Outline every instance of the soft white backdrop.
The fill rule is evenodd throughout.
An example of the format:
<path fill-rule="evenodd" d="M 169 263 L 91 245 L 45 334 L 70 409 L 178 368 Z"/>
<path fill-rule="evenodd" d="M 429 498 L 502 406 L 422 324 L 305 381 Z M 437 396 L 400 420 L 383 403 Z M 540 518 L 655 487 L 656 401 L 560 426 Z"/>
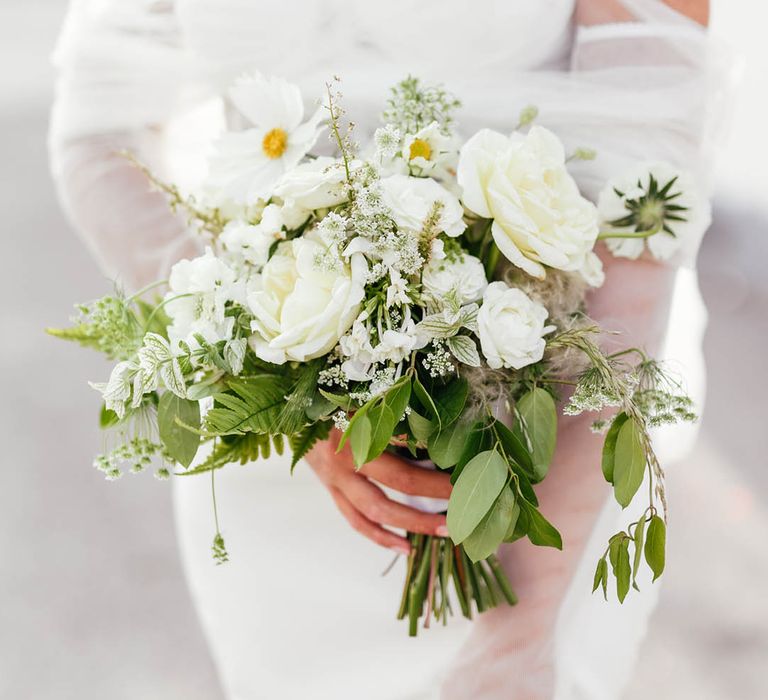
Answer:
<path fill-rule="evenodd" d="M 0 406 L 2 469 L 0 479 L 0 698 L 102 700 L 218 700 L 222 697 L 182 580 L 174 544 L 167 486 L 146 475 L 109 485 L 88 465 L 100 438 L 95 427 L 96 398 L 84 382 L 105 373 L 99 358 L 43 336 L 42 327 L 66 321 L 73 302 L 102 294 L 109 287 L 59 214 L 48 177 L 44 142 L 52 79 L 48 58 L 64 9 L 64 0 L 3 0 L 0 10 L 0 200 L 3 248 L 0 257 L 0 376 L 5 397 Z M 762 669 L 768 654 L 768 602 L 764 593 L 768 565 L 760 535 L 768 531 L 768 439 L 761 402 L 768 393 L 768 379 L 762 368 L 768 336 L 768 282 L 764 271 L 768 255 L 768 202 L 765 197 L 768 141 L 765 136 L 768 7 L 753 2 L 714 0 L 713 29 L 742 54 L 742 88 L 733 106 L 732 131 L 718 161 L 715 226 L 706 240 L 700 260 L 703 291 L 712 316 L 705 347 L 710 374 L 709 400 L 699 446 L 693 456 L 671 470 L 669 483 L 673 512 L 669 564 L 660 606 L 628 700 L 649 697 L 706 700 L 758 700 L 766 695 Z"/>

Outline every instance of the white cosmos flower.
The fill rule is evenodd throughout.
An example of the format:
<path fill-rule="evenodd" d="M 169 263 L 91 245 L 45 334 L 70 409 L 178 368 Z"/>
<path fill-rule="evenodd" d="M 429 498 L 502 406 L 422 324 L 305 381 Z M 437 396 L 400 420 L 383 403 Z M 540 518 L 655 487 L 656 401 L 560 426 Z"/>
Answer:
<path fill-rule="evenodd" d="M 225 306 L 228 301 L 243 302 L 243 286 L 233 269 L 225 262 L 214 255 L 211 249 L 207 248 L 204 254 L 198 258 L 181 260 L 172 267 L 169 279 L 169 290 L 166 296 L 165 310 L 173 321 L 168 330 L 172 347 L 176 347 L 180 339 L 194 347 L 196 343 L 193 336 L 198 333 L 211 343 L 231 339 L 234 319 L 225 316 Z"/>
<path fill-rule="evenodd" d="M 215 144 L 215 152 L 209 162 L 209 173 L 204 187 L 206 200 L 214 204 L 218 202 L 231 202 L 248 205 L 270 196 L 274 187 L 283 174 L 297 165 L 313 146 L 322 130 L 319 126 L 323 118 L 321 107 L 303 124 L 304 108 L 299 87 L 278 78 L 265 78 L 259 75 L 241 77 L 228 91 L 231 103 L 253 126 L 242 131 L 225 133 Z"/>
<path fill-rule="evenodd" d="M 647 247 L 653 256 L 660 260 L 668 260 L 678 255 L 689 261 L 694 258 L 702 238 L 711 222 L 711 206 L 691 174 L 664 162 L 638 163 L 620 176 L 609 181 L 599 195 L 598 206 L 602 229 L 634 232 L 637 222 L 644 229 L 652 228 L 662 221 L 673 233 L 663 230 L 647 238 L 607 238 L 605 242 L 614 256 L 637 259 Z M 635 222 L 625 227 L 617 226 L 609 223 L 624 219 L 634 213 L 626 204 L 632 200 L 640 206 L 634 212 Z M 662 190 L 668 183 L 672 184 L 663 199 L 658 196 L 649 196 L 649 186 L 651 176 L 657 182 L 657 190 Z"/>
<path fill-rule="evenodd" d="M 405 137 L 402 151 L 403 157 L 410 169 L 420 175 L 428 175 L 437 177 L 448 174 L 449 170 L 455 168 L 457 159 L 457 150 L 454 140 L 443 133 L 438 122 L 433 122 L 414 134 L 409 134 Z"/>
<path fill-rule="evenodd" d="M 492 282 L 486 289 L 478 315 L 478 330 L 482 351 L 491 369 L 509 368 L 518 369 L 542 360 L 545 347 L 544 335 L 554 330 L 555 326 L 544 326 L 549 313 L 544 306 L 534 301 L 519 289 L 509 287 L 503 282 Z"/>
<path fill-rule="evenodd" d="M 348 262 L 336 256 L 334 266 L 327 265 L 327 257 L 330 251 L 316 234 L 311 233 L 280 245 L 258 276 L 253 279 L 247 297 L 248 306 L 253 314 L 251 345 L 258 357 L 278 365 L 290 360 L 301 362 L 321 356 L 330 351 L 350 327 L 359 312 L 364 293 L 367 265 L 362 255 L 353 255 Z"/>
<path fill-rule="evenodd" d="M 436 302 L 440 303 L 452 294 L 460 306 L 480 300 L 488 284 L 482 262 L 477 258 L 468 254 L 463 254 L 459 257 L 450 259 L 446 258 L 440 259 L 432 258 L 424 268 L 422 274 L 422 284 L 424 292 Z"/>
<path fill-rule="evenodd" d="M 544 278 L 546 265 L 568 271 L 582 271 L 585 267 L 594 268 L 596 262 L 590 258 L 598 233 L 598 218 L 595 206 L 581 195 L 575 182 L 565 167 L 565 156 L 562 144 L 553 133 L 536 125 L 525 135 L 515 133 L 508 137 L 492 130 L 480 130 L 462 148 L 459 161 L 457 179 L 463 191 L 462 200 L 467 208 L 482 217 L 493 219 L 492 235 L 501 252 L 508 260 L 534 277 Z"/>
<path fill-rule="evenodd" d="M 431 178 L 420 178 L 397 174 L 385 178 L 380 181 L 382 200 L 396 224 L 401 228 L 416 231 L 420 231 L 433 209 L 434 205 L 438 202 L 442 205 L 436 228 L 437 232 L 442 232 L 451 237 L 456 237 L 462 234 L 466 228 L 463 218 L 463 209 L 458 199 L 440 184 Z"/>

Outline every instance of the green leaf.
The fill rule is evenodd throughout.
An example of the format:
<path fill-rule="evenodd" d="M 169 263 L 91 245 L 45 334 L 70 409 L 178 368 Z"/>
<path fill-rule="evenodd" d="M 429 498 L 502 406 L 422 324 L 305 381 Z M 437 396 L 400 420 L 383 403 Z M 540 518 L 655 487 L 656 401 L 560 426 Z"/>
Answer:
<path fill-rule="evenodd" d="M 451 538 L 457 545 L 465 540 L 488 512 L 507 481 L 508 471 L 505 459 L 495 450 L 488 450 L 477 455 L 467 463 L 456 483 L 450 497 L 447 516 L 447 524 Z"/>
<path fill-rule="evenodd" d="M 288 392 L 271 432 L 285 434 L 291 434 L 301 431 L 307 424 L 306 408 L 311 402 L 314 396 L 321 365 L 320 361 L 314 361 L 300 365 L 298 376 Z"/>
<path fill-rule="evenodd" d="M 439 392 L 435 392 L 434 399 L 440 420 L 440 428 L 441 430 L 450 425 L 460 417 L 463 411 L 467 401 L 469 388 L 466 380 L 462 378 L 458 378 L 445 385 Z"/>
<path fill-rule="evenodd" d="M 307 419 L 312 422 L 328 417 L 338 406 L 322 395 L 321 391 L 317 391 L 314 396 L 311 402 L 305 411 Z"/>
<path fill-rule="evenodd" d="M 300 432 L 289 437 L 289 443 L 292 450 L 291 473 L 297 464 L 311 449 L 317 442 L 328 438 L 332 425 L 331 421 L 319 421 L 306 427 Z"/>
<path fill-rule="evenodd" d="M 475 341 L 467 335 L 457 335 L 450 338 L 446 341 L 447 348 L 460 363 L 473 367 L 479 367 L 481 363 L 480 358 Z"/>
<path fill-rule="evenodd" d="M 609 483 L 613 484 L 614 478 L 614 470 L 616 443 L 620 429 L 628 418 L 627 414 L 622 412 L 615 417 L 606 435 L 602 453 L 602 470 L 605 478 Z"/>
<path fill-rule="evenodd" d="M 592 593 L 594 593 L 601 585 L 605 587 L 608 576 L 608 566 L 605 558 L 601 558 L 598 562 L 594 576 Z"/>
<path fill-rule="evenodd" d="M 534 545 L 541 546 L 550 546 L 562 550 L 562 539 L 560 534 L 556 528 L 542 515 L 538 509 L 523 499 L 520 501 L 521 509 L 525 512 L 528 519 L 528 538 Z"/>
<path fill-rule="evenodd" d="M 320 394 L 332 404 L 346 411 L 352 410 L 355 406 L 354 401 L 347 395 L 341 395 L 330 392 L 323 389 L 319 389 Z"/>
<path fill-rule="evenodd" d="M 633 586 L 638 590 L 636 580 L 642 556 L 644 544 L 644 536 L 646 524 L 645 514 L 644 516 L 639 520 L 634 533 L 634 545 L 635 547 L 633 565 Z"/>
<path fill-rule="evenodd" d="M 641 439 L 640 430 L 634 420 L 627 420 L 620 428 L 616 444 L 614 471 L 614 490 L 616 499 L 622 507 L 627 507 L 642 483 L 645 470 L 646 458 Z"/>
<path fill-rule="evenodd" d="M 106 404 L 102 404 L 99 417 L 99 427 L 102 429 L 107 429 L 116 425 L 120 422 L 120 418 L 118 416 L 113 410 L 106 408 Z"/>
<path fill-rule="evenodd" d="M 460 421 L 439 432 L 433 434 L 429 441 L 428 450 L 430 459 L 439 467 L 446 469 L 455 465 L 460 459 L 465 448 L 470 431 L 470 424 L 465 421 Z"/>
<path fill-rule="evenodd" d="M 504 487 L 489 511 L 472 532 L 463 542 L 464 549 L 472 561 L 476 562 L 485 559 L 496 552 L 503 541 L 511 523 L 516 505 L 514 492 L 509 487 Z"/>
<path fill-rule="evenodd" d="M 530 520 L 525 510 L 521 506 L 522 500 L 518 495 L 510 524 L 504 538 L 504 542 L 509 543 L 516 541 L 527 536 L 530 524 Z"/>
<path fill-rule="evenodd" d="M 439 411 L 433 399 L 421 382 L 418 377 L 414 375 L 413 380 L 413 391 L 421 404 L 432 414 L 432 418 L 437 422 L 438 429 L 442 428 L 442 424 Z"/>
<path fill-rule="evenodd" d="M 186 386 L 181 368 L 178 359 L 175 357 L 163 363 L 160 370 L 160 375 L 167 389 L 172 392 L 180 398 L 187 398 Z"/>
<path fill-rule="evenodd" d="M 369 462 L 376 458 L 385 450 L 391 439 L 398 420 L 395 415 L 386 403 L 381 403 L 369 410 L 367 414 L 367 419 L 370 424 L 370 444 L 365 463 Z"/>
<path fill-rule="evenodd" d="M 285 377 L 269 375 L 261 375 L 252 378 L 232 380 L 228 382 L 229 392 L 218 394 L 214 397 L 215 405 L 206 415 L 205 422 L 207 431 L 221 435 L 240 434 L 250 432 L 269 434 L 273 432 L 275 423 L 285 402 Z"/>
<path fill-rule="evenodd" d="M 645 545 L 645 557 L 647 562 L 654 574 L 653 582 L 661 575 L 665 567 L 665 551 L 666 527 L 662 518 L 655 514 L 651 519 L 648 528 Z"/>
<path fill-rule="evenodd" d="M 413 435 L 419 442 L 426 443 L 435 430 L 435 424 L 412 409 L 409 413 L 407 419 L 410 430 Z"/>
<path fill-rule="evenodd" d="M 622 540 L 617 553 L 616 575 L 617 583 L 617 595 L 620 602 L 623 602 L 629 590 L 631 571 L 629 552 L 629 539 L 626 538 Z"/>
<path fill-rule="evenodd" d="M 179 424 L 176 419 L 187 426 L 199 429 L 201 420 L 199 402 L 183 399 L 168 391 L 162 394 L 158 408 L 158 426 L 160 438 L 173 459 L 186 468 L 190 466 L 197 452 L 200 442 L 200 435 Z"/>
<path fill-rule="evenodd" d="M 517 435 L 497 419 L 493 424 L 495 432 L 498 436 L 507 455 L 517 463 L 524 471 L 528 477 L 534 477 L 533 464 L 531 455 L 527 447 L 518 435 Z"/>
<path fill-rule="evenodd" d="M 349 428 L 349 439 L 353 457 L 356 466 L 359 470 L 366 462 L 371 446 L 371 437 L 372 429 L 371 422 L 367 415 L 363 415 Z"/>
<path fill-rule="evenodd" d="M 523 396 L 517 403 L 517 408 L 524 425 L 524 429 L 530 441 L 532 452 L 533 473 L 536 482 L 541 481 L 546 475 L 556 447 L 557 425 L 557 412 L 555 402 L 550 393 L 542 388 L 536 388 Z"/>
<path fill-rule="evenodd" d="M 386 393 L 384 397 L 384 402 L 394 415 L 397 423 L 401 420 L 409 403 L 411 392 L 411 380 L 410 376 L 405 376 L 396 382 Z"/>

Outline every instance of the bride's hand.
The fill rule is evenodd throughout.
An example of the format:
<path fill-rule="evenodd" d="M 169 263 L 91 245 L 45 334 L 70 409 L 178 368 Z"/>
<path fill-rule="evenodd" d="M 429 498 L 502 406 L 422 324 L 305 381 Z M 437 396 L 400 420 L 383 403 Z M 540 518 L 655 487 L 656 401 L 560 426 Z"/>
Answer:
<path fill-rule="evenodd" d="M 390 499 L 373 481 L 405 494 L 436 498 L 449 498 L 451 490 L 450 478 L 447 474 L 414 466 L 394 455 L 386 452 L 359 470 L 355 469 L 349 445 L 337 452 L 341 433 L 334 430 L 329 440 L 317 443 L 305 459 L 329 491 L 340 512 L 355 530 L 379 545 L 407 554 L 410 548 L 407 539 L 389 530 L 385 526 L 432 535 L 447 536 L 445 516 L 423 512 Z"/>

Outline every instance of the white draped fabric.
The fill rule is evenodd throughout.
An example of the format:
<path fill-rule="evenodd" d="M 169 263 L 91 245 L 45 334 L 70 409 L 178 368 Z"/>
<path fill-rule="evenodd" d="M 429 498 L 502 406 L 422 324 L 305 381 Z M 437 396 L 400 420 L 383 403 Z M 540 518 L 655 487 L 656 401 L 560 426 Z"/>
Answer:
<path fill-rule="evenodd" d="M 723 94 L 721 69 L 703 29 L 657 0 L 623 0 L 634 21 L 575 28 L 573 0 L 390 0 L 378 4 L 348 0 L 260 2 L 244 0 L 73 0 L 55 57 L 59 78 L 51 131 L 51 160 L 64 207 L 108 273 L 131 288 L 163 276 L 172 262 L 198 245 L 118 151 L 132 149 L 157 171 L 192 186 L 199 176 L 199 165 L 226 112 L 217 95 L 239 73 L 256 69 L 297 82 L 308 96 L 319 96 L 324 82 L 335 73 L 342 76 L 346 107 L 364 132 L 374 129 L 386 89 L 409 73 L 444 84 L 463 99 L 460 128 L 465 134 L 482 125 L 510 131 L 524 105 L 538 105 L 541 123 L 554 129 L 571 149 L 584 145 L 598 150 L 597 161 L 573 164 L 573 171 L 587 193 L 594 195 L 607 179 L 637 160 L 664 159 L 693 170 L 704 185 Z M 579 561 L 567 594 L 540 595 L 527 613 L 525 595 L 513 616 L 494 611 L 472 626 L 459 620 L 409 641 L 393 617 L 401 571 L 381 577 L 389 556 L 351 532 L 309 470 L 300 466 L 291 479 L 285 459 L 273 458 L 264 463 L 226 468 L 217 477 L 219 508 L 233 561 L 218 569 L 210 563 L 210 485 L 206 479 L 178 479 L 174 486 L 179 541 L 191 589 L 229 700 L 264 698 L 378 698 L 389 700 L 429 698 L 616 700 L 625 686 L 655 598 L 655 587 L 646 585 L 621 608 L 590 596 L 591 571 L 607 537 L 633 517 L 609 503 L 575 548 Z M 691 271 L 680 284 L 688 300 L 672 314 L 685 341 L 673 350 L 680 360 L 695 362 L 702 317 Z M 535 584 L 546 592 L 548 579 Z"/>

